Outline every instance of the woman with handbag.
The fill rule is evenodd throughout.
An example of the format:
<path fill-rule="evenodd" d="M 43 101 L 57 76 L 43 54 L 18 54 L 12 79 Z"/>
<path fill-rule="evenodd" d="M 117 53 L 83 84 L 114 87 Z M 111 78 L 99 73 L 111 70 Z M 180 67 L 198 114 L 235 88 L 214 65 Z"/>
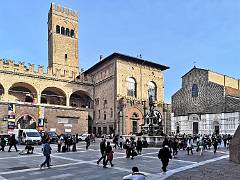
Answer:
<path fill-rule="evenodd" d="M 107 159 L 105 165 L 106 166 L 108 162 L 109 161 L 111 165 L 112 168 L 114 165 L 115 164 L 112 164 L 113 157 L 113 153 L 114 153 L 112 150 L 112 148 L 109 141 L 108 143 L 107 141 L 106 153 Z"/>

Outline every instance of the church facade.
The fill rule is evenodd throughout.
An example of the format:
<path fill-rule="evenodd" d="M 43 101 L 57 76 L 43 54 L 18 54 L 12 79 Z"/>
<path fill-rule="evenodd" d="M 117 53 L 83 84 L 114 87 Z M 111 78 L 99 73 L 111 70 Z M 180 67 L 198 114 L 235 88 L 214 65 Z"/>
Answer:
<path fill-rule="evenodd" d="M 176 133 L 185 134 L 234 134 L 234 133 L 238 126 L 240 121 L 240 80 L 208 70 L 195 67 L 192 69 L 182 77 L 182 85 L 181 89 L 176 92 L 172 97 L 172 110 L 173 112 L 171 120 L 171 128 L 172 132 Z"/>
<path fill-rule="evenodd" d="M 144 124 L 144 116 L 148 107 L 148 96 L 153 94 L 156 108 L 162 114 L 164 101 L 164 84 L 163 71 L 169 67 L 139 58 L 133 57 L 119 53 L 115 53 L 103 59 L 84 72 L 79 73 L 78 36 L 78 12 L 52 3 L 48 15 L 48 66 L 46 72 L 43 66 L 39 66 L 36 72 L 34 64 L 25 65 L 24 62 L 16 63 L 13 60 L 0 59 L 0 134 L 10 133 L 15 128 L 35 128 L 41 131 L 55 131 L 59 134 L 64 133 L 81 133 L 90 132 L 104 134 L 115 133 L 121 134 L 138 133 L 141 129 L 140 125 Z"/>

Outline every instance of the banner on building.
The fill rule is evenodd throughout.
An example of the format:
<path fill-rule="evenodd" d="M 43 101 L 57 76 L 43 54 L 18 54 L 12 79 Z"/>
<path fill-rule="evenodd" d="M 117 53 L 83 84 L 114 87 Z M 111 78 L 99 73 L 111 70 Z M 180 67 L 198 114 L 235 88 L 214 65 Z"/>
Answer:
<path fill-rule="evenodd" d="M 38 111 L 38 115 L 39 119 L 44 119 L 45 117 L 45 107 L 39 106 Z"/>
<path fill-rule="evenodd" d="M 15 124 L 16 118 L 15 120 L 16 116 L 16 105 L 13 103 L 9 103 L 8 106 L 8 129 L 14 129 L 15 125 Z"/>
<path fill-rule="evenodd" d="M 45 119 L 44 121 L 45 117 L 45 107 L 39 106 L 38 111 L 38 127 L 44 127 L 44 123 Z"/>

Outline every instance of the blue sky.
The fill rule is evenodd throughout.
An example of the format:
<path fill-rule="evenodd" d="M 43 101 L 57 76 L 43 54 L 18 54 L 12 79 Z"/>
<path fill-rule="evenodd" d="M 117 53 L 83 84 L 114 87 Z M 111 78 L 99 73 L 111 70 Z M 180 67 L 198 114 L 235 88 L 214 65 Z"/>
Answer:
<path fill-rule="evenodd" d="M 143 58 L 162 64 L 169 66 L 171 68 L 164 72 L 165 78 L 165 101 L 170 103 L 172 94 L 176 92 L 181 86 L 181 76 L 192 68 L 195 60 L 197 67 L 209 69 L 224 74 L 234 77 L 239 79 L 240 51 L 240 1 L 236 0 L 124 0 L 54 0 L 55 4 L 60 4 L 79 11 L 79 58 L 81 67 L 87 69 L 98 61 L 100 55 L 107 56 L 114 52 L 118 52 L 134 56 L 141 54 Z M 47 0 L 40 0 L 36 1 L 32 0 L 10 0 L 0 2 L 0 57 L 28 63 L 33 63 L 47 66 L 47 16 L 51 1 Z"/>

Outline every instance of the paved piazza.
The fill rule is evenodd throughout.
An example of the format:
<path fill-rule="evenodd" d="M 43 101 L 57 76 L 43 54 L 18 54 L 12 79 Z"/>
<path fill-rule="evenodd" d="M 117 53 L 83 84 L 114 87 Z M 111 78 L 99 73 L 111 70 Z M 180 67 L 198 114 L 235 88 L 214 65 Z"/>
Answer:
<path fill-rule="evenodd" d="M 85 150 L 85 143 L 83 142 L 78 143 L 77 148 L 77 152 L 57 153 L 56 150 L 57 146 L 52 144 L 53 151 L 51 157 L 53 166 L 49 169 L 47 168 L 40 170 L 39 166 L 44 160 L 41 150 L 41 146 L 37 146 L 33 155 L 20 155 L 12 149 L 12 153 L 4 152 L 0 152 L 0 179 L 36 179 L 40 180 L 51 179 L 69 179 L 98 180 L 120 180 L 123 176 L 131 173 L 132 166 L 138 166 L 140 170 L 146 174 L 148 179 L 156 180 L 161 179 L 217 179 L 240 179 L 240 165 L 228 161 L 228 152 L 222 148 L 214 155 L 212 151 L 205 151 L 203 157 L 194 151 L 194 155 L 186 155 L 187 151 L 180 151 L 177 157 L 169 162 L 168 171 L 166 174 L 162 174 L 160 161 L 157 157 L 157 155 L 159 148 L 144 148 L 142 155 L 135 157 L 134 160 L 126 159 L 124 150 L 114 150 L 114 158 L 113 162 L 115 166 L 106 169 L 102 168 L 102 164 L 97 166 L 96 161 L 100 157 L 99 146 L 100 139 L 96 142 L 91 144 L 88 151 Z M 18 146 L 19 149 L 23 149 L 25 146 Z M 9 147 L 5 147 L 6 151 Z"/>

